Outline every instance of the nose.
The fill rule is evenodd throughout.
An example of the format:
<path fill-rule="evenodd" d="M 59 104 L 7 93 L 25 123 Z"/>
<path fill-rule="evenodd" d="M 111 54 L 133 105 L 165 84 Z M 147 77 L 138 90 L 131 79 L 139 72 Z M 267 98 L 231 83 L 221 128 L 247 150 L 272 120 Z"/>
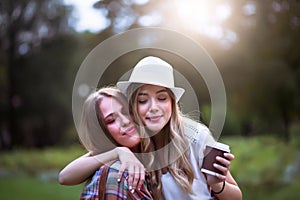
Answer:
<path fill-rule="evenodd" d="M 156 100 L 152 99 L 154 100 L 151 100 L 150 112 L 157 112 L 159 108 L 157 103 Z"/>
<path fill-rule="evenodd" d="M 121 126 L 128 126 L 131 122 L 128 116 L 123 114 L 120 114 L 121 124 Z"/>

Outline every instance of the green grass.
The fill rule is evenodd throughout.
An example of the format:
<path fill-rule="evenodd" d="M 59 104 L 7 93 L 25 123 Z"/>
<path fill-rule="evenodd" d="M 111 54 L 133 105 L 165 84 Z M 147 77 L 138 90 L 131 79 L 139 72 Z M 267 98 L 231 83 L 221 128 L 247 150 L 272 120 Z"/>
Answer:
<path fill-rule="evenodd" d="M 277 138 L 269 136 L 262 136 L 260 137 L 246 138 L 238 137 L 222 138 L 221 141 L 230 145 L 231 151 L 236 157 L 232 162 L 231 167 L 231 172 L 242 190 L 244 200 L 263 200 L 267 199 L 282 200 L 280 199 L 288 200 L 297 199 L 300 195 L 300 173 L 292 175 L 293 182 L 286 182 L 283 180 L 285 168 L 293 162 L 300 151 L 299 146 L 299 136 L 294 138 L 290 144 L 286 144 L 281 140 Z M 64 200 L 73 199 L 78 199 L 80 193 L 83 185 L 73 186 L 61 186 L 57 181 L 58 171 L 75 158 L 86 152 L 79 146 L 72 146 L 65 148 L 51 148 L 42 150 L 32 149 L 22 149 L 6 152 L 0 152 L 0 199 L 5 200 L 24 199 L 22 200 L 41 199 L 45 200 L 50 199 L 60 199 Z M 3 172 L 8 174 L 1 176 Z M 18 172 L 16 176 L 14 172 Z"/>
<path fill-rule="evenodd" d="M 78 199 L 83 186 L 84 185 L 70 186 L 63 186 L 58 183 L 57 178 L 59 170 L 63 168 L 64 166 L 77 157 L 85 153 L 85 150 L 78 146 L 72 146 L 67 148 L 50 148 L 41 150 L 39 149 L 18 149 L 7 152 L 0 152 L 0 172 L 4 173 L 4 175 L 0 176 L 0 199 L 3 200 L 20 200 L 18 199 L 27 200 L 39 199 L 46 200 L 71 200 Z"/>
<path fill-rule="evenodd" d="M 79 195 L 82 189 L 83 185 L 71 186 L 63 186 L 59 185 L 57 181 L 50 181 L 44 182 L 39 180 L 32 177 L 25 176 L 5 177 L 1 177 L 0 182 L 0 199 L 3 200 L 20 200 L 18 199 L 27 200 L 39 199 L 46 200 L 70 200 L 79 199 Z"/>
<path fill-rule="evenodd" d="M 0 158 L 1 156 L 0 164 L 1 168 L 11 171 L 18 171 L 25 172 L 29 174 L 35 174 L 40 171 L 56 169 L 60 169 L 62 168 L 71 161 L 79 156 L 87 152 L 79 146 L 72 146 L 65 148 L 50 148 L 39 150 L 41 149 L 16 149 L 12 151 L 4 152 L 0 152 Z"/>

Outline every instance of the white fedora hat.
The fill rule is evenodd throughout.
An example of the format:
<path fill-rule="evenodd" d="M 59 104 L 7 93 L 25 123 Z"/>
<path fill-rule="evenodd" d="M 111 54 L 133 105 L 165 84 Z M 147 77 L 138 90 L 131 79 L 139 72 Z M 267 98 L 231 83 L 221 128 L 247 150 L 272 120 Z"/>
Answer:
<path fill-rule="evenodd" d="M 176 100 L 177 103 L 185 91 L 183 88 L 175 87 L 174 84 L 174 77 L 173 70 L 172 66 L 163 60 L 157 57 L 152 56 L 148 56 L 140 60 L 135 66 L 132 72 L 128 81 L 121 81 L 117 83 L 117 87 L 125 94 L 128 94 L 128 88 L 130 85 L 137 84 L 140 86 L 142 84 L 149 84 L 156 85 L 168 88 L 174 93 Z"/>

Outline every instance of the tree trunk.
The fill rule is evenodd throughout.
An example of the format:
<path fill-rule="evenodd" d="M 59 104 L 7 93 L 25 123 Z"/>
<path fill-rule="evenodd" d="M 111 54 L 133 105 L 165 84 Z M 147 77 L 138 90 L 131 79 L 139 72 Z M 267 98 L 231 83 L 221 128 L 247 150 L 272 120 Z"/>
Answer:
<path fill-rule="evenodd" d="M 5 120 L 7 124 L 6 126 L 8 129 L 8 137 L 12 138 L 10 139 L 11 143 L 7 145 L 10 147 L 15 143 L 16 137 L 15 139 L 16 133 L 15 131 L 16 127 L 16 121 L 15 110 L 13 100 L 15 93 L 15 83 L 14 72 L 16 65 L 16 34 L 15 30 L 14 23 L 10 23 L 8 29 L 8 34 L 9 48 L 7 54 L 8 58 L 7 63 L 8 84 L 8 88 L 7 92 L 8 92 L 7 98 L 8 112 L 7 119 Z M 13 1 L 10 1 L 8 7 L 9 11 L 9 13 L 10 18 L 12 14 L 14 9 L 14 5 Z"/>

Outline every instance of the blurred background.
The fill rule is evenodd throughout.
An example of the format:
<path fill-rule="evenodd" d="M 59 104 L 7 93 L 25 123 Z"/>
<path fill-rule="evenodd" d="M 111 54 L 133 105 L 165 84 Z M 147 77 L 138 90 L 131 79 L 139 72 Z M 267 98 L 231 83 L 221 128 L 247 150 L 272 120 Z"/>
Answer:
<path fill-rule="evenodd" d="M 296 0 L 180 0 L 77 0 L 0 0 L 0 7 L 0 199 L 78 199 L 82 186 L 60 186 L 57 181 L 58 172 L 69 162 L 85 152 L 79 143 L 72 115 L 72 91 L 76 73 L 84 59 L 92 49 L 102 41 L 113 35 L 133 28 L 154 26 L 172 29 L 192 38 L 203 46 L 211 56 L 217 65 L 223 78 L 227 96 L 227 113 L 225 125 L 220 140 L 229 144 L 236 157 L 231 166 L 232 173 L 243 191 L 243 199 L 297 199 L 300 194 L 300 9 L 300 2 Z M 210 121 L 210 100 L 205 88 L 197 93 L 201 98 L 199 105 L 202 119 L 206 124 Z M 110 79 L 106 78 L 104 82 L 108 84 Z"/>

